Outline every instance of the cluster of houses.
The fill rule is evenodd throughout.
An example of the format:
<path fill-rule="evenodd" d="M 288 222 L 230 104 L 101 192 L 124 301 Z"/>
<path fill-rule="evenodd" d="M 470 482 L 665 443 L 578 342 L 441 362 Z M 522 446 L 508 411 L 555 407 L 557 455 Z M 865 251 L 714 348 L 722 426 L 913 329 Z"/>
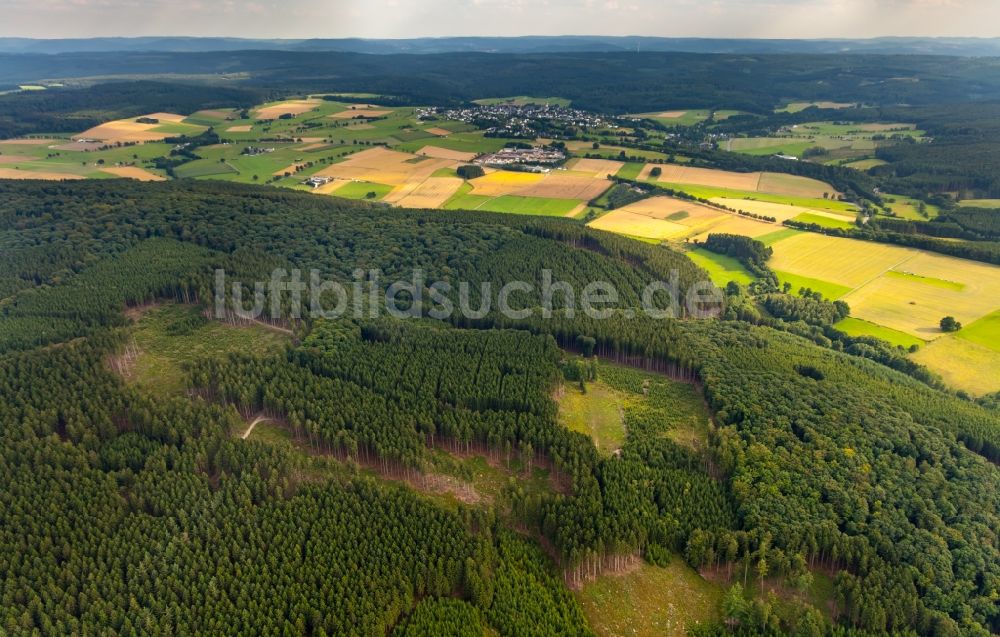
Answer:
<path fill-rule="evenodd" d="M 502 103 L 489 105 L 480 105 L 451 109 L 431 108 L 418 110 L 418 118 L 427 119 L 444 118 L 463 122 L 474 125 L 484 130 L 487 136 L 519 138 L 534 138 L 539 132 L 555 127 L 575 127 L 584 129 L 599 128 L 618 128 L 614 120 L 595 113 L 549 104 L 525 104 Z"/>
<path fill-rule="evenodd" d="M 538 165 L 554 165 L 566 160 L 566 155 L 562 151 L 550 148 L 535 147 L 531 148 L 504 148 L 494 153 L 485 154 L 475 160 L 476 164 L 499 167 L 507 167 L 515 165 L 524 166 L 524 170 L 531 170 L 527 165 L 533 165 L 537 167 L 536 171 L 541 172 L 546 170 Z"/>

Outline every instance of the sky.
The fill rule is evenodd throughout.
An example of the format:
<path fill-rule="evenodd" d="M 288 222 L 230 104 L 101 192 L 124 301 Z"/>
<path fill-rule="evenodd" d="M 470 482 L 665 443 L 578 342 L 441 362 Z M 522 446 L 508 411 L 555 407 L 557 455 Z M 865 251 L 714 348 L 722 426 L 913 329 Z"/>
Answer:
<path fill-rule="evenodd" d="M 1000 36 L 1000 1 L 996 0 L 0 0 L 3 17 L 0 36 L 42 37 L 150 36 L 154 35 L 215 36 L 263 38 L 400 38 L 436 36 L 596 35 L 637 35 L 678 37 L 765 38 L 859 38 L 883 36 Z"/>

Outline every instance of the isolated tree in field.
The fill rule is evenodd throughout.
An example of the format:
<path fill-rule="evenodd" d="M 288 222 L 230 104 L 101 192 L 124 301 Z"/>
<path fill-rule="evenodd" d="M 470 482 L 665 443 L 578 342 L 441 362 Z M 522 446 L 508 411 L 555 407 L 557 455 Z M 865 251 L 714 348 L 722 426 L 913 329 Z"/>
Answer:
<path fill-rule="evenodd" d="M 485 173 L 482 167 L 477 165 L 473 165 L 468 165 L 459 166 L 456 170 L 456 173 L 461 177 L 465 179 L 474 179 L 483 176 Z"/>
<path fill-rule="evenodd" d="M 942 331 L 947 332 L 954 332 L 958 331 L 962 328 L 962 324 L 956 320 L 953 316 L 947 316 L 942 318 L 940 322 L 940 327 Z"/>
<path fill-rule="evenodd" d="M 594 142 L 592 145 L 592 149 L 597 150 L 601 147 L 599 142 Z"/>
<path fill-rule="evenodd" d="M 650 170 L 650 176 L 656 178 L 654 177 L 659 177 L 662 173 L 662 169 L 658 166 L 654 167 Z"/>

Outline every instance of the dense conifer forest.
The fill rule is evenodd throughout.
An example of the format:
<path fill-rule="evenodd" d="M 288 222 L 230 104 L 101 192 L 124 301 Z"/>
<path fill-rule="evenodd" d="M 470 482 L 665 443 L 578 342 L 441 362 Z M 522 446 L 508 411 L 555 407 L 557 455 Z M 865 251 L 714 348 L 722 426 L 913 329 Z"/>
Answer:
<path fill-rule="evenodd" d="M 0 183 L 0 579 L 0 630 L 13 635 L 111 634 L 452 635 L 592 635 L 569 587 L 638 556 L 654 564 L 681 558 L 691 566 L 727 572 L 742 591 L 763 588 L 764 578 L 828 573 L 834 580 L 833 612 L 805 607 L 790 620 L 773 613 L 766 597 L 727 596 L 726 624 L 701 627 L 699 634 L 881 634 L 986 635 L 1000 631 L 1000 414 L 851 352 L 740 316 L 738 292 L 717 319 L 629 317 L 621 310 L 605 321 L 572 314 L 557 301 L 551 318 L 508 319 L 492 308 L 475 319 L 342 318 L 295 320 L 286 297 L 275 300 L 286 311 L 275 326 L 293 333 L 281 354 L 242 352 L 189 365 L 184 395 L 153 397 L 118 376 L 108 361 L 130 351 L 128 309 L 165 299 L 212 310 L 216 267 L 245 282 L 266 278 L 274 267 L 312 269 L 349 283 L 358 267 L 393 281 L 419 266 L 429 281 L 529 281 L 538 284 L 542 268 L 579 289 L 592 280 L 608 280 L 619 290 L 622 308 L 637 309 L 646 283 L 676 275 L 682 293 L 706 277 L 681 253 L 584 228 L 572 221 L 465 212 L 410 211 L 222 182 Z M 550 488 L 539 493 L 512 484 L 505 495 L 508 511 L 467 504 L 446 505 L 375 476 L 420 474 L 441 453 L 471 451 L 548 470 Z M 560 378 L 593 373 L 581 355 L 619 364 L 602 372 L 607 385 L 647 397 L 642 406 L 625 409 L 626 439 L 618 454 L 599 454 L 590 438 L 559 426 L 552 394 Z M 703 396 L 712 418 L 703 445 L 683 445 L 666 435 L 678 425 L 670 385 L 645 385 L 646 372 L 688 384 Z M 307 470 L 300 452 L 236 435 L 259 412 L 275 420 L 307 455 L 327 457 L 344 471 L 319 475 Z M 827 305 L 784 308 L 792 322 L 827 324 Z M 731 247 L 739 257 L 765 258 L 751 244 Z M 542 307 L 537 291 L 521 296 L 522 307 Z"/>

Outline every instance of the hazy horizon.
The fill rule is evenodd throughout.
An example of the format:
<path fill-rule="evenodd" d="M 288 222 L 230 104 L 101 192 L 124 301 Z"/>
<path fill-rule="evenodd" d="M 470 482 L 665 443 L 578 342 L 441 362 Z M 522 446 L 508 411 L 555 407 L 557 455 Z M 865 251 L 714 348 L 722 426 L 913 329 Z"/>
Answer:
<path fill-rule="evenodd" d="M 984 0 L 678 0 L 454 0 L 257 0 L 244 3 L 226 0 L 8 0 L 0 37 L 53 38 L 126 37 L 231 37 L 274 39 L 342 38 L 397 39 L 432 37 L 498 37 L 579 35 L 754 39 L 857 39 L 883 37 L 1000 37 L 1000 3 Z"/>

